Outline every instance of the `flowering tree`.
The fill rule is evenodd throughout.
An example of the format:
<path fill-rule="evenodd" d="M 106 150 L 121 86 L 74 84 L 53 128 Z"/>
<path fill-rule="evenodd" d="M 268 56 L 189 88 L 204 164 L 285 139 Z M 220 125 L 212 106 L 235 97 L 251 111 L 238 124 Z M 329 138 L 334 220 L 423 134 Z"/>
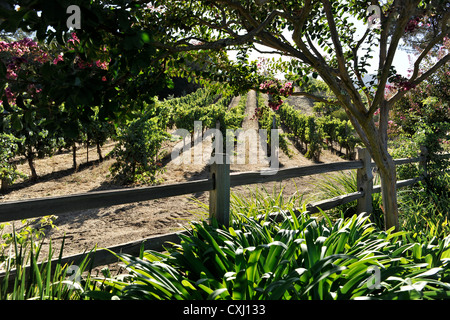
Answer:
<path fill-rule="evenodd" d="M 36 78 L 36 71 L 45 63 L 50 61 L 51 57 L 47 51 L 38 46 L 36 42 L 28 38 L 8 43 L 2 41 L 0 44 L 0 65 L 3 67 L 1 72 L 5 75 L 3 83 L 7 83 L 4 89 L 5 94 L 1 103 L 3 128 L 2 126 L 2 132 L 8 132 L 18 139 L 16 143 L 18 153 L 24 155 L 28 162 L 31 172 L 31 176 L 34 181 L 38 177 L 34 165 L 34 160 L 36 156 L 41 156 L 51 153 L 54 146 L 54 142 L 44 124 L 45 120 L 41 113 L 36 111 L 33 107 L 34 103 L 29 101 L 36 101 L 39 97 L 40 91 L 42 90 Z"/>

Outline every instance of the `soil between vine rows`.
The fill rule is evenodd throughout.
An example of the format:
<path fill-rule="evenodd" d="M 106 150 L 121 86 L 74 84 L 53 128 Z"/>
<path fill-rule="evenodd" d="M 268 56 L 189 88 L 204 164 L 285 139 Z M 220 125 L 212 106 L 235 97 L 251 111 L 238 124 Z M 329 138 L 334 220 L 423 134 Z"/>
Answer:
<path fill-rule="evenodd" d="M 175 231 L 189 225 L 189 221 L 202 219 L 207 216 L 199 214 L 199 206 L 192 198 L 204 203 L 208 203 L 209 194 L 205 192 L 196 194 L 166 198 L 105 208 L 93 209 L 56 216 L 54 221 L 55 229 L 46 228 L 46 239 L 52 239 L 52 248 L 59 248 L 60 243 L 65 235 L 64 256 L 90 251 L 96 244 L 98 248 L 108 247 L 156 235 Z M 12 186 L 10 192 L 0 196 L 0 202 L 88 192 L 92 191 L 132 187 L 115 185 L 109 175 L 109 168 L 115 160 L 109 158 L 99 163 L 95 147 L 80 146 L 77 156 L 79 167 L 75 172 L 72 168 L 72 154 L 68 152 L 37 160 L 35 166 L 40 179 L 36 182 L 21 181 Z M 320 175 L 292 179 L 287 181 L 236 187 L 231 192 L 245 196 L 252 190 L 263 187 L 270 192 L 283 188 L 286 198 L 297 192 L 307 195 L 314 195 L 314 183 L 320 179 Z M 176 165 L 170 158 L 170 153 L 176 142 L 168 142 L 166 146 L 168 154 L 165 172 L 160 176 L 163 180 L 162 184 L 177 183 L 205 178 L 209 175 L 208 166 L 191 164 Z M 290 144 L 292 158 L 288 157 L 280 151 L 279 160 L 281 168 L 315 164 L 300 153 L 294 145 Z M 254 91 L 248 94 L 246 117 L 242 129 L 257 128 L 257 120 L 252 120 L 256 103 L 256 97 Z M 303 110 L 310 110 L 311 103 L 308 99 L 300 97 L 291 97 L 289 103 Z M 264 165 L 244 164 L 231 164 L 231 171 L 253 171 L 264 167 Z M 344 161 L 339 156 L 325 149 L 321 156 L 321 163 Z M 102 147 L 102 154 L 106 155 L 114 146 L 114 142 L 109 142 Z M 21 164 L 18 169 L 28 174 L 30 168 L 25 164 Z M 22 225 L 20 221 L 14 221 L 16 228 Z M 231 103 L 237 104 L 240 98 L 235 98 Z M 46 251 L 44 247 L 42 257 Z"/>

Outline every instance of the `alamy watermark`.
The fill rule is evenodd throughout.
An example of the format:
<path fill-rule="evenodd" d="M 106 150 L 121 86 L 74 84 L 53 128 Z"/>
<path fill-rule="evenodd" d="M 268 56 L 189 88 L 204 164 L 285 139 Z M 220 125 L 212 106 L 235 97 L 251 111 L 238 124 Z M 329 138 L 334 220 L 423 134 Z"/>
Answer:
<path fill-rule="evenodd" d="M 78 265 L 71 265 L 67 267 L 66 274 L 67 277 L 66 284 L 69 289 L 81 290 L 81 271 Z"/>
<path fill-rule="evenodd" d="M 75 5 L 71 5 L 66 9 L 66 13 L 70 15 L 66 21 L 66 25 L 68 29 L 81 29 L 81 10 L 79 6 Z"/>
<path fill-rule="evenodd" d="M 366 283 L 369 290 L 370 289 L 377 289 L 381 288 L 381 272 L 378 266 L 369 266 L 367 270 L 367 273 L 371 273 Z"/>
<path fill-rule="evenodd" d="M 263 129 L 226 129 L 225 139 L 220 129 L 208 129 L 203 133 L 202 121 L 195 121 L 193 136 L 187 129 L 177 129 L 171 135 L 182 137 L 182 141 L 178 142 L 171 153 L 171 159 L 176 164 L 213 164 L 211 163 L 223 164 L 224 160 L 223 154 L 227 155 L 225 161 L 229 164 L 270 164 L 270 168 L 261 170 L 261 175 L 272 175 L 277 173 L 279 168 L 279 129 L 270 129 L 270 157 L 269 154 L 267 139 L 267 130 Z M 208 140 L 208 143 L 202 143 Z"/>
<path fill-rule="evenodd" d="M 368 13 L 371 14 L 368 18 L 368 28 L 371 29 L 380 29 L 381 27 L 381 8 L 377 5 L 370 5 L 367 10 Z"/>

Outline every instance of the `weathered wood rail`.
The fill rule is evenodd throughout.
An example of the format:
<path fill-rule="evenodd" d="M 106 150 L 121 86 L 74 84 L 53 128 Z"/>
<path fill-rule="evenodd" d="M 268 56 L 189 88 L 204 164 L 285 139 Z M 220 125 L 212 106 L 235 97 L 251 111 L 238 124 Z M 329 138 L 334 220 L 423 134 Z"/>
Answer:
<path fill-rule="evenodd" d="M 5 202 L 0 203 L 0 222 L 19 220 L 58 214 L 76 214 L 81 210 L 105 207 L 142 201 L 147 201 L 162 198 L 204 192 L 210 192 L 210 218 L 214 218 L 223 225 L 228 225 L 229 221 L 230 195 L 230 188 L 238 186 L 284 180 L 297 177 L 348 170 L 357 170 L 357 179 L 358 191 L 307 205 L 307 210 L 312 213 L 328 210 L 342 204 L 357 200 L 359 211 L 372 213 L 372 204 L 371 197 L 373 193 L 380 193 L 380 186 L 373 186 L 372 168 L 376 166 L 370 161 L 370 157 L 366 149 L 358 149 L 358 160 L 279 169 L 274 175 L 262 175 L 260 171 L 230 173 L 229 166 L 225 160 L 223 164 L 214 164 L 210 166 L 210 178 L 182 183 L 136 188 L 91 192 L 72 195 Z M 111 252 L 138 255 L 141 249 L 161 251 L 168 242 L 177 243 L 179 239 L 178 235 L 186 231 L 182 231 L 147 238 L 118 245 L 104 249 L 98 249 L 91 253 L 81 253 L 64 257 L 61 262 L 69 264 L 80 262 L 88 254 L 91 260 L 91 266 L 95 267 L 117 262 L 117 258 Z M 426 152 L 422 152 L 420 157 L 400 159 L 395 160 L 396 165 L 419 162 L 422 168 L 426 169 Z M 421 177 L 396 182 L 398 187 L 404 187 L 418 182 L 426 175 L 426 171 Z M 0 272 L 0 281 L 4 276 Z M 11 272 L 10 277 L 15 273 Z"/>

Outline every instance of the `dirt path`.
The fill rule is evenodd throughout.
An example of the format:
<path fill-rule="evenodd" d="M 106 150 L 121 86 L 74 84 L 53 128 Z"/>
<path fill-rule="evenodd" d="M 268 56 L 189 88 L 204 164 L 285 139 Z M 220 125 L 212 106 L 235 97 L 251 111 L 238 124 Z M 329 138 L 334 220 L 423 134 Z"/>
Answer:
<path fill-rule="evenodd" d="M 206 214 L 199 214 L 199 207 L 196 201 L 208 203 L 209 193 L 200 193 L 111 207 L 87 210 L 57 216 L 54 223 L 56 228 L 47 230 L 47 238 L 52 239 L 53 247 L 57 247 L 62 238 L 66 235 L 65 256 L 91 250 L 96 244 L 100 247 L 107 247 L 160 234 L 168 233 L 188 225 L 190 220 L 197 220 L 205 218 Z M 16 184 L 9 193 L 0 197 L 0 202 L 33 198 L 71 194 L 124 187 L 113 184 L 109 175 L 109 168 L 114 160 L 110 159 L 99 162 L 94 148 L 89 149 L 90 164 L 85 164 L 86 148 L 79 149 L 77 154 L 80 166 L 76 172 L 71 169 L 72 153 L 65 153 L 36 161 L 37 172 L 40 178 L 36 183 L 24 182 Z M 168 184 L 194 180 L 209 177 L 208 166 L 204 164 L 176 164 L 169 156 L 176 142 L 168 142 L 166 148 L 169 153 L 166 162 L 165 171 L 161 176 L 164 184 Z M 263 186 L 269 191 L 284 189 L 284 195 L 288 197 L 298 192 L 310 195 L 314 193 L 314 184 L 318 176 L 292 179 L 288 181 L 267 183 Z M 314 164 L 307 159 L 291 144 L 291 158 L 281 152 L 279 157 L 280 167 L 290 167 Z M 257 120 L 252 120 L 256 103 L 256 95 L 251 91 L 248 95 L 246 115 L 248 115 L 243 124 L 243 129 L 258 129 Z M 267 164 L 247 164 L 231 164 L 231 171 L 253 171 L 267 166 Z M 263 185 L 233 187 L 232 192 L 244 196 Z M 321 160 L 325 162 L 335 162 L 344 160 L 324 150 Z M 103 148 L 103 156 L 113 149 L 113 143 L 108 143 Z M 19 170 L 28 173 L 28 166 L 20 165 Z M 205 141 L 204 148 L 210 147 L 210 142 Z M 21 225 L 20 221 L 14 221 L 16 227 Z M 232 104 L 238 103 L 239 99 L 233 99 Z"/>

